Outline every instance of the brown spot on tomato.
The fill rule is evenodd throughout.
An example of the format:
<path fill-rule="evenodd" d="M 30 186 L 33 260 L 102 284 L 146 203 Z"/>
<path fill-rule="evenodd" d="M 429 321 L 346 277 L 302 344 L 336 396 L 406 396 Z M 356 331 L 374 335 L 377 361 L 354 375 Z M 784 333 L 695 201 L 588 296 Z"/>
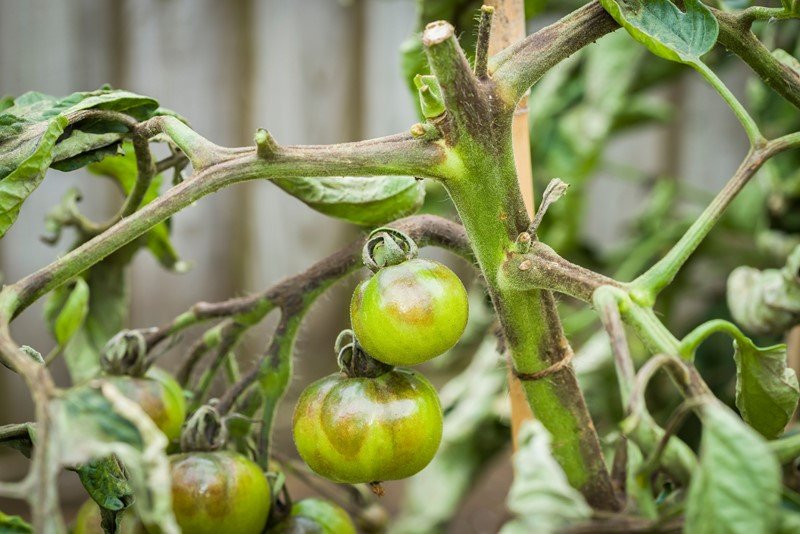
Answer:
<path fill-rule="evenodd" d="M 383 301 L 387 313 L 405 322 L 415 324 L 429 324 L 433 319 L 433 300 L 428 290 L 411 275 L 393 280 L 383 288 Z"/>

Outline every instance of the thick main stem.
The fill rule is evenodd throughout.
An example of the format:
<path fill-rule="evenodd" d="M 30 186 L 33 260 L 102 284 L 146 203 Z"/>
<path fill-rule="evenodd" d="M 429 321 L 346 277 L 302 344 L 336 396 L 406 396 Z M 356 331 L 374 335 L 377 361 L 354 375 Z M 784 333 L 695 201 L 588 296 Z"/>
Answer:
<path fill-rule="evenodd" d="M 507 350 L 517 372 L 528 374 L 541 371 L 569 356 L 571 350 L 563 334 L 552 293 L 545 291 L 517 291 L 501 288 L 498 282 L 499 271 L 518 234 L 524 231 L 530 222 L 520 195 L 514 165 L 510 139 L 493 155 L 464 139 L 456 150 L 461 154 L 465 169 L 462 177 L 448 181 L 446 185 L 461 217 L 483 273 L 503 330 Z M 593 506 L 602 509 L 615 509 L 617 505 L 594 427 L 572 368 L 567 367 L 540 380 L 523 382 L 523 388 L 534 413 L 553 436 L 553 452 L 574 487 L 579 488 Z"/>

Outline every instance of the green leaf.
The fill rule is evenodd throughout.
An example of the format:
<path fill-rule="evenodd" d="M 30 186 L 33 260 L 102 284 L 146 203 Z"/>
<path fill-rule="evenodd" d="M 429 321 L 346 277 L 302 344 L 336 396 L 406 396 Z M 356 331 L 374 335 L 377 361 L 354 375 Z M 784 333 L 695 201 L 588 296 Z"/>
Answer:
<path fill-rule="evenodd" d="M 716 42 L 719 29 L 717 20 L 706 6 L 699 0 L 684 0 L 686 12 L 682 12 L 670 0 L 600 0 L 601 4 L 617 22 L 625 28 L 632 37 L 643 44 L 653 53 L 668 60 L 691 64 L 699 62 L 701 56 L 710 50 Z"/>
<path fill-rule="evenodd" d="M 781 471 L 779 463 L 762 437 L 744 423 L 728 408 L 716 401 L 702 407 L 703 434 L 700 449 L 700 464 L 689 486 L 687 499 L 685 529 L 687 533 L 712 533 L 741 534 L 776 532 L 779 520 L 778 510 L 781 498 Z"/>
<path fill-rule="evenodd" d="M 118 511 L 128 507 L 133 501 L 133 491 L 117 458 L 113 456 L 108 456 L 82 465 L 77 470 L 81 482 L 91 497 L 102 509 Z"/>
<path fill-rule="evenodd" d="M 425 194 L 422 181 L 411 177 L 390 176 L 377 178 L 351 177 L 301 178 L 274 179 L 273 182 L 285 191 L 319 212 L 352 223 L 365 226 L 373 226 L 383 224 L 415 212 L 421 207 Z"/>
<path fill-rule="evenodd" d="M 785 345 L 760 348 L 743 336 L 734 343 L 734 357 L 737 369 L 736 398 L 736 405 L 745 421 L 767 438 L 772 439 L 781 435 L 794 412 L 800 397 L 800 389 L 795 371 L 786 366 L 787 356 Z"/>
<path fill-rule="evenodd" d="M 134 185 L 137 178 L 137 167 L 134 149 L 131 143 L 125 143 L 122 147 L 122 154 L 106 158 L 101 161 L 89 165 L 88 170 L 95 174 L 111 178 L 117 181 L 125 195 L 129 194 Z M 187 264 L 181 261 L 170 240 L 170 233 L 169 222 L 165 221 L 152 228 L 146 235 L 147 247 L 163 267 L 178 272 L 184 272 L 187 268 Z M 163 174 L 154 176 L 149 187 L 144 196 L 142 204 L 146 205 L 157 198 L 163 181 Z"/>
<path fill-rule="evenodd" d="M 89 300 L 89 287 L 85 280 L 79 277 L 76 281 L 75 285 L 66 300 L 54 323 L 54 334 L 59 345 L 63 347 L 72 337 L 82 324 L 88 312 Z"/>
<path fill-rule="evenodd" d="M 0 534 L 15 534 L 32 533 L 33 531 L 32 527 L 19 516 L 9 516 L 0 511 Z"/>
<path fill-rule="evenodd" d="M 593 512 L 580 493 L 570 485 L 563 470 L 552 456 L 550 435 L 539 421 L 525 422 L 519 432 L 519 448 L 514 457 L 514 479 L 508 497 L 508 508 L 518 517 L 502 527 L 501 534 L 526 534 L 531 532 L 544 533 L 556 532 L 562 527 L 590 519 Z"/>
<path fill-rule="evenodd" d="M 36 440 L 35 425 L 32 423 L 25 423 L 21 424 L 15 424 L 0 426 L 0 445 L 17 450 L 30 459 L 33 446 L 35 445 Z"/>
<path fill-rule="evenodd" d="M 73 169 L 82 164 L 88 163 L 91 159 L 77 157 L 83 153 L 95 151 L 119 141 L 125 131 L 120 125 L 103 121 L 87 121 L 71 129 L 66 137 L 61 138 L 73 116 L 80 111 L 94 108 L 124 112 L 138 120 L 143 120 L 151 116 L 158 108 L 155 100 L 128 92 L 104 88 L 96 91 L 76 93 L 61 99 L 35 92 L 30 92 L 20 96 L 9 107 L 6 99 L 0 114 L 0 238 L 16 220 L 22 204 L 41 182 L 48 167 L 55 161 L 64 161 L 62 168 Z"/>

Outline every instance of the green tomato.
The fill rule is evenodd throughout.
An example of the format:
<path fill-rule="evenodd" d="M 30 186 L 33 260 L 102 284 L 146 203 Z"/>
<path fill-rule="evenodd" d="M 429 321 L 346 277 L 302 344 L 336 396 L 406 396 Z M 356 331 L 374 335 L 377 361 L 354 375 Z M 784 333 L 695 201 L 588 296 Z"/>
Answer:
<path fill-rule="evenodd" d="M 333 374 L 310 385 L 302 394 L 295 409 L 293 421 L 294 439 L 300 456 L 318 474 L 336 482 L 349 483 L 365 483 L 406 478 L 422 470 L 434 457 L 442 437 L 442 410 L 434 387 L 421 375 L 411 370 L 397 369 L 375 378 L 350 378 L 341 373 Z"/>
<path fill-rule="evenodd" d="M 93 500 L 89 499 L 79 509 L 72 532 L 74 534 L 104 534 L 101 524 L 101 513 L 100 508 Z M 118 531 L 119 534 L 145 534 L 146 531 L 144 527 L 132 511 L 128 509 L 122 512 L 122 517 Z"/>
<path fill-rule="evenodd" d="M 171 375 L 162 369 L 151 368 L 142 379 L 126 376 L 112 376 L 108 378 L 109 382 L 116 386 L 122 394 L 140 405 L 143 410 L 170 441 L 180 438 L 181 429 L 186 417 L 186 402 L 181 387 Z"/>
<path fill-rule="evenodd" d="M 214 452 L 193 452 L 169 456 L 171 466 L 173 510 L 178 524 L 184 533 L 197 534 L 216 534 L 224 532 L 239 534 L 260 534 L 265 526 L 271 505 L 270 488 L 266 477 L 259 466 L 240 454 L 227 451 Z"/>
<path fill-rule="evenodd" d="M 383 268 L 359 285 L 353 295 L 350 308 L 351 322 L 356 337 L 363 348 L 370 356 L 386 364 L 402 366 L 416 365 L 442 354 L 453 346 L 460 338 L 465 328 L 468 316 L 468 303 L 466 291 L 461 281 L 450 269 L 439 263 L 424 259 L 414 259 Z"/>
<path fill-rule="evenodd" d="M 327 500 L 316 498 L 307 498 L 293 504 L 289 516 L 273 527 L 267 530 L 267 534 L 356 534 L 356 529 L 351 519 L 345 510 Z"/>

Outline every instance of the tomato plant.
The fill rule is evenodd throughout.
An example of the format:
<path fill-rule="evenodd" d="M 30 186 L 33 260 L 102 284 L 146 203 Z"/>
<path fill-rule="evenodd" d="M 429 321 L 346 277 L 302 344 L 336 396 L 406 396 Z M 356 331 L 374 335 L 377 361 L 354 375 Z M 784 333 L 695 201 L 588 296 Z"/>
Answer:
<path fill-rule="evenodd" d="M 800 204 L 800 42 L 798 2 L 786 0 L 766 6 L 749 1 L 591 0 L 528 37 L 510 38 L 511 5 L 532 15 L 546 8 L 543 2 L 495 2 L 479 9 L 476 32 L 471 0 L 419 1 L 419 31 L 402 47 L 405 75 L 419 103 L 420 121 L 401 134 L 360 142 L 329 145 L 282 145 L 264 128 L 255 133 L 253 147 L 228 148 L 217 145 L 152 98 L 108 86 L 59 98 L 36 92 L 0 99 L 0 238 L 10 231 L 28 197 L 43 183 L 50 167 L 65 172 L 85 168 L 114 182 L 125 197 L 114 216 L 95 222 L 78 208 L 79 192 L 71 189 L 46 218 L 48 241 L 56 244 L 66 229 L 76 238 L 53 262 L 0 288 L 0 371 L 18 375 L 31 392 L 36 420 L 0 425 L 0 442 L 30 458 L 29 473 L 17 481 L 0 481 L 0 496 L 27 501 L 30 519 L 0 513 L 0 531 L 63 533 L 59 475 L 74 472 L 92 500 L 78 514 L 76 530 L 117 532 L 142 525 L 151 532 L 355 531 L 348 515 L 331 503 L 310 498 L 282 508 L 275 503 L 301 483 L 347 507 L 361 528 L 384 529 L 376 482 L 409 478 L 405 509 L 391 526 L 398 532 L 445 531 L 496 455 L 514 443 L 514 476 L 503 533 L 572 531 L 794 532 L 800 530 L 799 427 L 794 422 L 800 387 L 784 341 L 800 321 L 800 229 L 795 208 Z M 375 230 L 305 270 L 251 295 L 215 302 L 200 301 L 165 324 L 125 327 L 130 263 L 144 249 L 171 271 L 185 270 L 170 240 L 171 219 L 202 198 L 233 183 L 266 180 L 320 213 Z M 608 162 L 604 150 L 618 134 L 669 122 L 663 88 L 692 76 L 709 84 L 741 126 L 750 146 L 727 184 L 709 202 L 685 184 Z M 274 440 L 280 406 L 292 381 L 296 342 L 310 308 L 331 286 L 365 266 L 373 272 L 352 293 L 349 330 L 335 344 L 341 371 L 307 385 L 294 410 L 293 430 L 299 463 Z M 586 195 L 600 171 L 633 175 L 650 194 L 627 242 L 608 252 L 586 237 Z M 21 345 L 11 324 L 41 298 L 56 347 Z M 460 279 L 442 263 L 417 257 L 417 246 L 445 248 L 477 272 L 469 294 Z M 752 70 L 746 106 L 717 74 L 738 57 Z M 249 346 L 241 342 L 273 313 L 279 317 L 261 355 L 237 359 Z M 437 389 L 417 371 L 393 367 L 421 364 L 448 352 L 424 368 L 459 372 Z M 179 360 L 174 380 L 154 366 L 172 348 Z M 70 382 L 55 381 L 49 366 L 61 358 Z M 450 216 L 415 215 L 429 189 L 435 198 L 424 207 Z M 525 100 L 530 91 L 532 135 L 529 144 Z M 541 195 L 534 214 L 531 168 Z M 269 466 L 277 458 L 292 468 L 284 473 Z M 158 161 L 150 145 L 158 143 L 167 155 Z"/>

